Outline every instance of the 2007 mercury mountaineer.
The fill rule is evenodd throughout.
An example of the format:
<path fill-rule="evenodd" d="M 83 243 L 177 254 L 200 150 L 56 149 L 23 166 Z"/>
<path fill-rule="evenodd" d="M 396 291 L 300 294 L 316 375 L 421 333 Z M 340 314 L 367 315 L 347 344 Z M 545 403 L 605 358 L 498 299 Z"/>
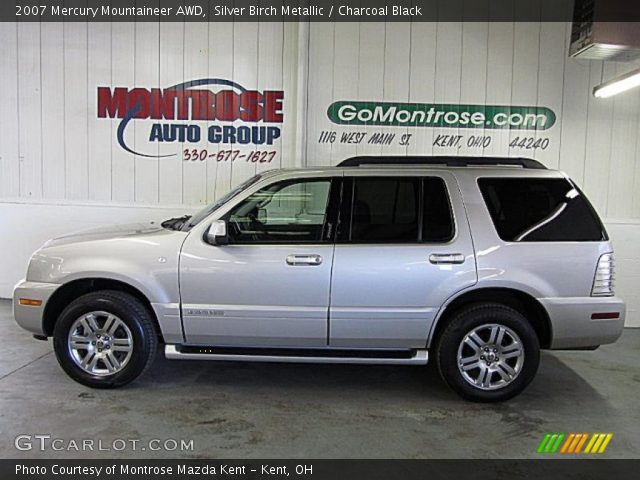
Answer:
<path fill-rule="evenodd" d="M 197 214 L 150 225 L 93 230 L 50 240 L 32 256 L 26 279 L 14 289 L 14 306 L 16 322 L 39 338 L 52 337 L 59 365 L 76 381 L 92 387 L 118 387 L 135 379 L 150 365 L 159 343 L 163 343 L 166 357 L 173 359 L 237 360 L 424 365 L 432 354 L 445 382 L 460 395 L 474 401 L 501 401 L 520 393 L 532 380 L 538 368 L 540 349 L 588 349 L 616 341 L 624 327 L 625 305 L 613 292 L 613 252 L 606 231 L 586 197 L 567 176 L 530 159 L 450 157 L 354 157 L 333 168 L 268 171 L 255 176 Z"/>

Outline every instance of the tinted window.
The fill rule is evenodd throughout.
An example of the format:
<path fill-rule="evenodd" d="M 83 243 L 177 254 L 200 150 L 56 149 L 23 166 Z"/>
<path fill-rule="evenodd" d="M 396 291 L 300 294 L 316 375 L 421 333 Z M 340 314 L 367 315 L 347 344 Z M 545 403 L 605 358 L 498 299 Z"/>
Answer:
<path fill-rule="evenodd" d="M 322 238 L 331 181 L 327 179 L 320 180 L 291 180 L 274 183 L 251 195 L 231 212 L 227 219 L 231 243 L 299 243 L 320 242 Z"/>
<path fill-rule="evenodd" d="M 432 243 L 439 243 L 448 242 L 454 236 L 454 230 L 450 204 L 444 181 L 440 178 L 431 177 L 423 178 L 424 186 L 424 196 L 422 235 L 422 241 Z"/>
<path fill-rule="evenodd" d="M 601 223 L 590 204 L 580 191 L 570 182 L 564 179 L 514 178 L 485 178 L 479 180 L 479 186 L 499 236 L 506 241 L 598 241 L 608 238 Z"/>
<path fill-rule="evenodd" d="M 443 180 L 438 178 L 400 177 L 376 178 L 353 178 L 353 185 L 350 218 L 350 235 L 344 240 L 360 243 L 391 243 L 444 242 L 450 240 L 453 234 L 453 222 L 448 198 Z"/>

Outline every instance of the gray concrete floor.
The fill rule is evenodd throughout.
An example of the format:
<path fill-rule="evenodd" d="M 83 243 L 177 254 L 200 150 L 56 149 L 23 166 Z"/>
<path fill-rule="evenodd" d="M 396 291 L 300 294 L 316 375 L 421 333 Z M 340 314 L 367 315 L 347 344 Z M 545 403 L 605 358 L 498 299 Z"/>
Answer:
<path fill-rule="evenodd" d="M 594 352 L 544 352 L 537 378 L 523 394 L 508 403 L 493 405 L 471 404 L 459 399 L 443 385 L 433 367 L 397 367 L 267 364 L 167 361 L 160 354 L 149 373 L 124 389 L 105 391 L 88 389 L 70 380 L 57 365 L 50 342 L 36 341 L 14 323 L 9 301 L 0 301 L 0 458 L 40 457 L 63 458 L 165 457 L 172 458 L 461 458 L 535 458 L 537 445 L 545 432 L 611 432 L 615 435 L 603 457 L 637 458 L 640 445 L 640 329 L 626 329 L 618 344 L 605 346 Z M 14 438 L 20 434 L 48 434 L 66 440 L 101 439 L 105 448 L 115 439 L 140 439 L 144 446 L 149 439 L 194 439 L 192 452 L 125 451 L 121 452 L 20 452 L 14 448 Z"/>

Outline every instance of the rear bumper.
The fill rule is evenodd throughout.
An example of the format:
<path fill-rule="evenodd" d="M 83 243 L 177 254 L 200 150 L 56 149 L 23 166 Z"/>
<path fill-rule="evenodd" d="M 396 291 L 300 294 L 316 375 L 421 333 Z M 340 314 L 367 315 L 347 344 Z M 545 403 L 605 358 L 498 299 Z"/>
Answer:
<path fill-rule="evenodd" d="M 22 281 L 14 288 L 13 297 L 13 303 L 14 317 L 17 323 L 23 328 L 35 334 L 41 335 L 45 335 L 43 324 L 44 310 L 48 300 L 53 293 L 60 285 L 56 284 L 34 282 Z M 23 298 L 43 301 L 39 306 L 31 306 L 21 305 L 19 300 Z"/>
<path fill-rule="evenodd" d="M 571 298 L 545 298 L 539 299 L 549 314 L 552 331 L 551 349 L 565 349 L 591 347 L 615 342 L 620 336 L 624 326 L 626 310 L 625 303 L 617 297 L 575 297 Z M 591 318 L 595 313 L 597 317 L 608 316 L 603 314 L 613 314 L 618 313 L 618 318 Z"/>

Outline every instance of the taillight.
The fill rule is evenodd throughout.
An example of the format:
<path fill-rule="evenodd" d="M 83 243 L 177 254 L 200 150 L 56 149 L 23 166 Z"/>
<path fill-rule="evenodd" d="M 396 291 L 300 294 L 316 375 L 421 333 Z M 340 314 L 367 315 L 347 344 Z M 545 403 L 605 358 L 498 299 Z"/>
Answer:
<path fill-rule="evenodd" d="M 591 295 L 594 296 L 614 296 L 613 286 L 614 288 L 614 266 L 613 253 L 608 253 L 600 256 L 595 273 Z"/>

